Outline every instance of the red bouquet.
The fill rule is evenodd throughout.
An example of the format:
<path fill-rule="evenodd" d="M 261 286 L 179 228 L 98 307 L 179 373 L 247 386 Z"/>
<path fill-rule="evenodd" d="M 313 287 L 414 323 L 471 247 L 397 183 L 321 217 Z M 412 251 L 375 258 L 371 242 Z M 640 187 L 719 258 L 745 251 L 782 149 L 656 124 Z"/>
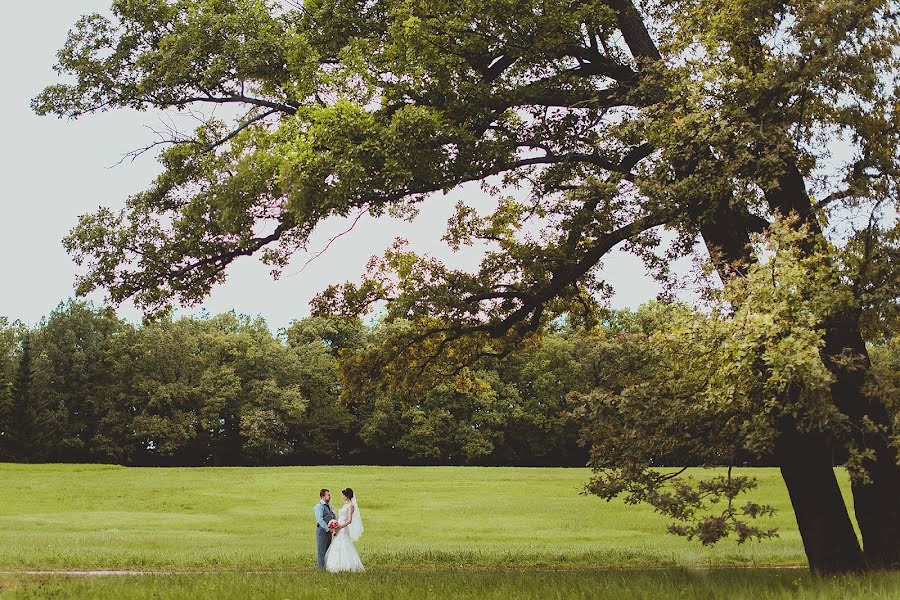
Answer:
<path fill-rule="evenodd" d="M 331 519 L 327 524 L 329 529 L 335 529 L 339 526 L 339 522 L 335 519 Z"/>

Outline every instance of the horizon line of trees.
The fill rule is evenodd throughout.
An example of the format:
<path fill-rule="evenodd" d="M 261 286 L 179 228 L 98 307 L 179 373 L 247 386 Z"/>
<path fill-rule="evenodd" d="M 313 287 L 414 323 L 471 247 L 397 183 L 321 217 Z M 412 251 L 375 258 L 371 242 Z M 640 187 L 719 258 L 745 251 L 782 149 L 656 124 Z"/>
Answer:
<path fill-rule="evenodd" d="M 667 309 L 690 315 L 694 309 L 681 305 L 666 309 L 653 302 L 636 310 L 611 311 L 603 324 L 587 332 L 560 325 L 546 331 L 539 342 L 500 359 L 486 359 L 475 367 L 475 384 L 464 386 L 449 376 L 413 400 L 388 391 L 346 394 L 346 379 L 371 377 L 359 360 L 398 324 L 380 323 L 370 327 L 355 318 L 307 316 L 273 335 L 263 319 L 228 313 L 205 317 L 162 318 L 137 325 L 119 318 L 111 308 L 71 300 L 61 304 L 33 328 L 0 316 L 0 462 L 97 462 L 139 466 L 198 466 L 321 464 L 400 464 L 538 466 L 586 466 L 591 446 L 596 446 L 597 414 L 586 416 L 596 394 L 618 394 L 643 376 L 649 384 L 655 376 L 646 371 L 650 336 L 668 326 Z M 654 445 L 648 438 L 647 447 L 653 465 L 776 464 L 771 457 L 750 454 L 720 456 L 700 447 L 684 449 L 677 441 Z M 895 373 L 900 365 L 900 346 L 892 339 L 873 347 L 874 368 Z M 342 357 L 355 356 L 355 361 L 341 366 Z M 847 457 L 835 454 L 835 463 Z"/>
<path fill-rule="evenodd" d="M 357 319 L 308 317 L 273 335 L 263 319 L 227 313 L 209 317 L 162 318 L 136 325 L 119 318 L 112 309 L 70 299 L 32 328 L 0 316 L 0 462 L 96 462 L 149 466 L 320 464 L 324 463 L 585 466 L 587 453 L 577 442 L 578 428 L 566 411 L 566 395 L 575 388 L 578 366 L 571 342 L 556 334 L 541 349 L 483 368 L 490 386 L 472 390 L 439 385 L 413 402 L 389 394 L 342 402 L 339 355 L 374 343 L 374 330 Z"/>

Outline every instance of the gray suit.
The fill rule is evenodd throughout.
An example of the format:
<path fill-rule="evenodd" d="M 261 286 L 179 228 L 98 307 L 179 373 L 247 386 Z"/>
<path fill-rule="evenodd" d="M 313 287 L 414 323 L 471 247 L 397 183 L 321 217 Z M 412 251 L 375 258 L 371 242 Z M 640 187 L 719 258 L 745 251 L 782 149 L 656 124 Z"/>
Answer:
<path fill-rule="evenodd" d="M 327 525 L 329 521 L 336 518 L 329 504 L 326 504 L 320 501 L 314 508 L 314 513 L 316 520 L 316 537 L 317 559 L 317 568 L 322 571 L 325 567 L 325 555 L 332 541 L 332 535 Z"/>

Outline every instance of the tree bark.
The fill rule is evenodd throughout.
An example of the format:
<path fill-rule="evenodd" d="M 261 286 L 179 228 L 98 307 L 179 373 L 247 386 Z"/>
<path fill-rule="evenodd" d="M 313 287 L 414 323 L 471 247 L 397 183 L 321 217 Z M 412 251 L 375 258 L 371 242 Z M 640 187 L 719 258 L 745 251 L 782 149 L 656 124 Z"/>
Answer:
<path fill-rule="evenodd" d="M 864 385 L 870 362 L 866 346 L 859 327 L 858 315 L 851 306 L 826 320 L 822 358 L 835 380 L 831 387 L 833 401 L 840 411 L 850 419 L 852 427 L 849 443 L 861 450 L 872 451 L 873 458 L 862 461 L 870 481 L 852 480 L 855 513 L 862 537 L 866 563 L 872 568 L 900 568 L 900 468 L 895 451 L 891 447 L 885 434 L 867 432 L 869 422 L 889 433 L 892 428 L 890 416 L 881 399 L 867 392 Z M 806 225 L 812 238 L 824 241 L 824 234 L 812 210 L 812 202 L 807 192 L 802 175 L 794 165 L 787 165 L 785 173 L 779 178 L 777 187 L 766 191 L 766 198 L 771 210 L 783 216 L 795 214 L 800 218 L 800 223 Z"/>
<path fill-rule="evenodd" d="M 829 449 L 822 433 L 799 432 L 792 419 L 785 419 L 781 424 L 776 453 L 782 475 L 788 490 L 810 569 L 821 574 L 843 573 L 861 570 L 864 566 L 863 555 L 834 473 Z"/>
<path fill-rule="evenodd" d="M 852 481 L 855 514 L 862 534 L 866 561 L 873 568 L 900 568 L 900 469 L 896 461 L 896 454 L 885 435 L 865 432 L 867 421 L 890 432 L 891 417 L 880 399 L 867 393 L 864 387 L 866 373 L 869 367 L 869 357 L 858 326 L 858 318 L 851 313 L 844 312 L 830 319 L 825 334 L 824 362 L 836 379 L 831 387 L 833 400 L 840 410 L 849 417 L 854 427 L 851 442 L 859 448 L 873 452 L 875 458 L 862 461 L 870 481 Z M 854 356 L 857 360 L 848 364 L 834 359 L 843 356 Z"/>
<path fill-rule="evenodd" d="M 834 473 L 830 449 L 822 434 L 799 432 L 793 421 L 785 419 L 780 425 L 776 454 L 784 481 L 788 490 L 810 569 L 819 573 L 837 573 L 857 571 L 863 567 L 862 552 Z M 749 266 L 755 260 L 750 249 L 751 217 L 732 205 L 730 195 L 726 195 L 719 199 L 711 211 L 702 217 L 701 230 L 704 241 L 721 278 L 726 281 L 746 273 Z"/>

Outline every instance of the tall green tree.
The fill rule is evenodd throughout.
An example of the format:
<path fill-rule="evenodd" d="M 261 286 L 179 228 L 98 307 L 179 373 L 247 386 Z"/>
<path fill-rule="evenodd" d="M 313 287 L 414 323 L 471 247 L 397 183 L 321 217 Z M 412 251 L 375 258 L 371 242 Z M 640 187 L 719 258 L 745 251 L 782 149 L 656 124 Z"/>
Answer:
<path fill-rule="evenodd" d="M 599 383 L 587 357 L 592 354 L 592 336 L 573 331 L 568 327 L 561 330 L 551 328 L 537 346 L 527 348 L 500 361 L 496 366 L 499 379 L 513 388 L 518 408 L 515 418 L 506 419 L 504 428 L 509 457 L 528 464 L 569 465 L 585 464 L 586 451 L 578 446 L 578 425 L 568 412 L 570 394 L 587 392 Z"/>
<path fill-rule="evenodd" d="M 3 435 L 4 454 L 19 462 L 42 462 L 53 456 L 59 432 L 57 417 L 49 403 L 34 388 L 34 373 L 32 339 L 31 334 L 27 333 L 22 337 L 20 350 L 18 354 L 18 364 L 12 386 L 7 425 Z"/>
<path fill-rule="evenodd" d="M 115 414 L 116 398 L 116 373 L 119 356 L 114 352 L 113 339 L 121 331 L 123 324 L 111 309 L 96 308 L 88 303 L 77 301 L 70 301 L 58 306 L 35 330 L 32 337 L 34 355 L 33 364 L 33 393 L 40 403 L 53 408 L 59 416 L 59 436 L 53 460 L 72 462 L 86 462 L 101 458 L 95 452 L 95 443 L 104 444 L 101 425 L 107 425 L 105 419 Z"/>
<path fill-rule="evenodd" d="M 204 335 L 205 323 L 188 318 L 175 321 L 170 318 L 164 318 L 137 330 L 127 345 L 134 361 L 131 380 L 127 382 L 134 408 L 130 428 L 131 455 L 137 463 L 200 464 L 214 464 L 218 462 L 224 441 L 230 439 L 237 440 L 237 422 L 240 416 L 236 404 L 240 397 L 241 381 L 223 355 L 220 337 L 214 333 Z"/>
<path fill-rule="evenodd" d="M 590 489 L 608 499 L 624 492 L 631 501 L 645 501 L 688 525 L 675 525 L 672 530 L 710 543 L 732 532 L 740 540 L 772 533 L 749 525 L 747 521 L 769 511 L 751 502 L 738 508 L 736 497 L 754 486 L 744 478 L 724 478 L 692 488 L 652 471 L 653 457 L 667 450 L 706 464 L 738 464 L 741 456 L 783 461 L 785 420 L 796 422 L 798 429 L 846 442 L 844 459 L 853 479 L 863 483 L 871 478 L 866 455 L 853 446 L 858 426 L 831 401 L 835 378 L 820 350 L 826 343 L 825 316 L 844 306 L 848 291 L 835 271 L 833 254 L 810 253 L 805 235 L 783 224 L 778 243 L 770 243 L 765 253 L 769 258 L 748 270 L 747 277 L 728 283 L 708 314 L 679 307 L 653 307 L 637 314 L 641 319 L 625 328 L 627 336 L 597 344 L 597 360 L 626 375 L 610 377 L 588 393 L 584 403 L 585 438 L 592 448 L 592 465 L 613 470 L 598 470 Z M 892 379 L 883 365 L 869 372 L 866 393 L 892 406 Z M 896 437 L 869 421 L 865 434 L 884 437 L 890 447 L 896 448 Z M 805 540 L 813 560 L 825 560 L 820 547 Z M 789 490 L 793 494 L 811 494 L 816 489 Z M 644 441 L 640 446 L 630 442 L 637 437 Z M 874 347 L 880 352 L 891 346 Z"/>
<path fill-rule="evenodd" d="M 20 323 L 10 323 L 6 317 L 0 317 L 0 459 L 9 459 L 13 457 L 7 453 L 6 441 L 11 427 L 12 391 L 18 365 L 17 356 L 17 350 L 23 329 Z"/>
<path fill-rule="evenodd" d="M 488 252 L 476 273 L 459 272 L 399 245 L 375 262 L 362 282 L 327 289 L 316 302 L 319 312 L 358 315 L 376 302 L 387 301 L 386 320 L 408 319 L 414 324 L 371 356 L 375 367 L 395 390 L 426 388 L 488 355 L 503 355 L 562 313 L 574 323 L 592 323 L 607 289 L 599 265 L 611 248 L 623 243 L 665 278 L 670 260 L 703 244 L 721 281 L 746 277 L 759 262 L 750 238 L 783 219 L 804 235 L 799 258 L 812 258 L 833 238 L 828 219 L 850 207 L 875 214 L 898 199 L 897 2 L 890 0 L 852 3 L 837 0 L 724 3 L 717 0 L 671 0 L 634 4 L 631 0 L 437 1 L 382 0 L 371 3 L 313 0 L 297 5 L 256 0 L 116 0 L 110 17 L 90 15 L 78 23 L 59 55 L 58 68 L 74 82 L 49 86 L 33 103 L 38 113 L 72 117 L 110 108 L 180 108 L 227 104 L 243 109 L 232 121 L 211 118 L 194 131 L 162 140 L 163 175 L 119 212 L 104 209 L 83 217 L 65 244 L 86 270 L 78 281 L 81 293 L 103 286 L 115 302 L 131 297 L 151 313 L 174 301 L 196 303 L 224 278 L 227 265 L 240 256 L 258 253 L 278 271 L 329 215 L 406 214 L 427 196 L 472 181 L 520 186 L 518 198 L 500 197 L 490 215 L 461 204 L 444 237 L 449 245 L 484 244 Z M 864 386 L 870 365 L 860 324 L 860 298 L 851 282 L 838 279 L 848 298 L 819 315 L 823 334 L 820 356 L 832 378 L 830 401 L 853 425 L 843 438 L 788 413 L 779 423 L 777 453 L 813 569 L 831 571 L 900 564 L 900 468 L 889 442 L 892 426 L 883 401 Z M 836 443 L 860 459 L 861 475 L 853 481 L 854 506 L 866 551 L 862 553 L 832 471 L 831 450 Z M 776 401 L 791 407 L 804 399 L 800 386 Z M 669 248 L 659 248 L 659 225 L 677 233 Z M 834 153 L 828 139 L 845 140 L 850 158 Z M 760 362 L 758 378 L 771 379 L 771 366 Z"/>

